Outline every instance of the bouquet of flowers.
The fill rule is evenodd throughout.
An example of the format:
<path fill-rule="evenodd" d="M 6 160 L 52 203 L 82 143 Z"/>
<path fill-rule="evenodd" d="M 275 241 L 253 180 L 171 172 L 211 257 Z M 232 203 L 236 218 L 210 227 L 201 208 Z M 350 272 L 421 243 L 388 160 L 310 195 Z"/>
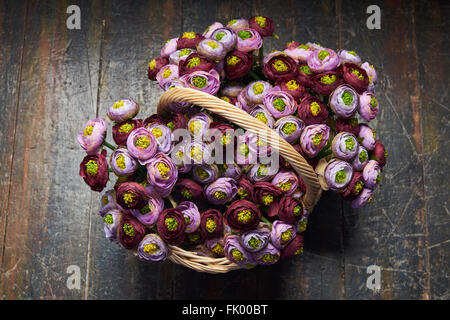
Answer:
<path fill-rule="evenodd" d="M 274 264 L 281 259 L 302 253 L 306 226 L 311 207 L 305 204 L 308 183 L 291 162 L 280 154 L 276 145 L 258 135 L 258 130 L 243 130 L 226 114 L 240 112 L 241 118 L 256 122 L 255 129 L 262 126 L 291 145 L 311 170 L 323 190 L 332 190 L 351 202 L 353 208 L 361 208 L 373 199 L 372 192 L 379 183 L 382 169 L 386 163 L 387 152 L 371 127 L 359 120 L 371 121 L 377 116 L 379 106 L 374 94 L 377 75 L 373 66 L 363 61 L 356 52 L 344 50 L 335 51 L 315 43 L 290 42 L 282 50 L 263 55 L 263 37 L 275 36 L 273 22 L 269 17 L 257 16 L 247 19 L 230 20 L 226 26 L 216 21 L 201 34 L 186 31 L 179 37 L 168 40 L 161 49 L 161 56 L 150 61 L 147 72 L 149 80 L 156 81 L 165 94 L 197 92 L 220 98 L 225 111 L 220 115 L 199 104 L 181 99 L 167 103 L 168 114 L 157 113 L 141 119 L 135 119 L 141 108 L 132 98 L 116 101 L 108 110 L 106 118 L 113 122 L 112 135 L 116 146 L 105 141 L 107 123 L 99 118 L 89 121 L 78 135 L 78 141 L 87 154 L 80 165 L 80 175 L 93 190 L 100 192 L 105 188 L 112 172 L 117 178 L 114 187 L 102 194 L 99 212 L 104 221 L 104 230 L 107 238 L 135 252 L 141 260 L 157 262 L 169 258 L 178 264 L 183 259 L 172 253 L 177 250 L 187 251 L 196 263 L 186 265 L 200 271 L 213 272 L 226 272 L 232 269 Z M 198 264 L 214 261 L 224 268 L 201 268 Z M 113 150 L 108 158 L 106 148 Z"/>

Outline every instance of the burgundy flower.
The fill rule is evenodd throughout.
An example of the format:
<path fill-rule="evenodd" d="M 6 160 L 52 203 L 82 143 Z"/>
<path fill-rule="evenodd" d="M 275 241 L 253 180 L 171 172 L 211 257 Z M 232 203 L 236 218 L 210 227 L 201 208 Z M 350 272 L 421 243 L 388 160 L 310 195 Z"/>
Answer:
<path fill-rule="evenodd" d="M 338 117 L 336 120 L 336 130 L 339 132 L 347 132 L 351 133 L 356 136 L 358 136 L 360 130 L 357 118 L 353 117 L 354 118 L 343 119 L 345 118 Z"/>
<path fill-rule="evenodd" d="M 264 207 L 269 207 L 275 202 L 277 202 L 280 197 L 284 192 L 278 187 L 269 182 L 258 182 L 254 184 L 254 202 Z"/>
<path fill-rule="evenodd" d="M 295 238 L 286 246 L 282 249 L 281 250 L 280 255 L 280 259 L 284 259 L 294 255 L 299 255 L 303 253 L 304 240 L 304 236 L 300 234 L 297 234 Z"/>
<path fill-rule="evenodd" d="M 138 220 L 132 216 L 128 215 L 122 215 L 121 222 L 119 226 L 119 240 L 122 245 L 127 249 L 132 249 L 136 247 L 144 237 L 146 232 L 144 226 L 140 224 Z"/>
<path fill-rule="evenodd" d="M 158 72 L 159 72 L 161 68 L 169 63 L 169 60 L 165 57 L 160 57 L 156 58 L 151 61 L 150 62 L 148 66 L 148 79 L 153 80 L 151 81 L 156 81 L 156 76 Z"/>
<path fill-rule="evenodd" d="M 339 86 L 344 83 L 344 81 L 339 73 L 335 71 L 328 71 L 316 75 L 312 77 L 312 90 L 320 94 L 328 95 L 332 92 Z"/>
<path fill-rule="evenodd" d="M 297 79 L 295 78 L 288 78 L 280 81 L 278 81 L 276 85 L 283 91 L 288 93 L 297 101 L 295 102 L 300 102 L 306 91 L 305 87 L 301 85 Z"/>
<path fill-rule="evenodd" d="M 253 55 L 242 51 L 235 50 L 227 54 L 225 58 L 225 64 L 224 68 L 226 76 L 229 80 L 234 80 L 242 77 L 246 75 L 251 69 L 253 65 L 254 60 Z"/>
<path fill-rule="evenodd" d="M 162 211 L 158 219 L 157 224 L 157 230 L 160 237 L 166 242 L 170 245 L 176 246 L 180 244 L 184 241 L 186 224 L 185 219 L 182 213 L 178 210 L 174 208 L 169 208 Z"/>
<path fill-rule="evenodd" d="M 369 83 L 369 78 L 366 71 L 355 64 L 349 64 L 343 65 L 343 78 L 345 82 L 351 86 L 360 94 L 367 90 Z"/>
<path fill-rule="evenodd" d="M 215 64 L 207 59 L 201 55 L 197 53 L 192 53 L 184 60 L 179 62 L 179 75 L 180 77 L 186 74 L 193 73 L 191 72 L 197 71 L 201 71 L 208 72 L 215 67 Z"/>
<path fill-rule="evenodd" d="M 374 149 L 372 150 L 371 155 L 371 159 L 376 160 L 380 166 L 381 168 L 385 166 L 386 162 L 386 157 L 387 159 L 388 154 L 383 144 L 378 140 L 376 140 Z"/>
<path fill-rule="evenodd" d="M 293 59 L 288 56 L 284 55 L 278 55 L 271 58 L 264 66 L 262 71 L 265 76 L 269 79 L 275 81 L 297 77 L 298 72 L 297 71 L 297 64 Z"/>
<path fill-rule="evenodd" d="M 184 32 L 181 37 L 178 38 L 177 43 L 177 49 L 182 49 L 186 48 L 195 49 L 200 41 L 204 39 L 205 38 L 201 35 L 194 32 Z"/>
<path fill-rule="evenodd" d="M 274 31 L 274 26 L 273 21 L 269 18 L 265 16 L 254 16 L 250 18 L 248 22 L 250 27 L 251 28 L 255 30 L 263 37 L 272 36 Z"/>
<path fill-rule="evenodd" d="M 204 239 L 210 239 L 214 238 L 221 237 L 223 233 L 223 220 L 222 213 L 215 209 L 210 209 L 201 213 L 200 232 Z"/>
<path fill-rule="evenodd" d="M 124 122 L 116 124 L 112 127 L 113 137 L 114 140 L 117 145 L 126 145 L 129 134 L 135 129 L 143 126 L 143 124 L 142 120 L 138 120 L 134 119 L 135 120 L 128 120 Z"/>
<path fill-rule="evenodd" d="M 278 217 L 283 221 L 290 224 L 296 224 L 302 217 L 304 212 L 304 208 L 302 202 L 298 199 L 291 196 L 285 196 L 280 199 L 278 209 Z"/>
<path fill-rule="evenodd" d="M 246 176 L 242 176 L 237 182 L 238 184 L 238 188 L 237 197 L 242 200 L 248 200 L 253 201 L 254 195 L 254 185 Z"/>
<path fill-rule="evenodd" d="M 170 117 L 165 121 L 165 125 L 171 129 L 173 131 L 177 129 L 186 129 L 187 125 L 187 119 L 185 115 L 183 113 L 179 112 L 175 112 L 170 115 Z"/>
<path fill-rule="evenodd" d="M 119 205 L 125 209 L 140 209 L 148 204 L 149 196 L 144 186 L 138 183 L 134 182 L 124 182 L 119 185 L 116 190 L 116 200 Z"/>
<path fill-rule="evenodd" d="M 99 154 L 90 154 L 84 157 L 80 164 L 80 168 L 79 175 L 84 179 L 85 183 L 89 185 L 93 191 L 102 191 L 105 187 L 109 178 L 108 163 L 106 159 L 106 150 L 104 150 Z"/>
<path fill-rule="evenodd" d="M 261 213 L 259 209 L 256 204 L 247 200 L 237 200 L 230 205 L 225 213 L 224 217 L 227 224 L 233 231 L 240 232 L 251 230 L 257 227 L 261 219 Z"/>
<path fill-rule="evenodd" d="M 173 195 L 178 202 L 185 201 L 189 201 L 194 202 L 198 206 L 206 200 L 204 190 L 202 186 L 196 182 L 190 179 L 180 179 L 175 185 L 172 191 Z"/>
<path fill-rule="evenodd" d="M 362 174 L 359 172 L 354 172 L 354 173 L 351 180 L 349 184 L 344 191 L 340 194 L 344 199 L 348 200 L 352 200 L 356 199 L 364 187 L 364 183 L 362 178 Z"/>
<path fill-rule="evenodd" d="M 191 233 L 186 233 L 184 241 L 184 243 L 187 247 L 192 248 L 196 247 L 198 245 L 202 244 L 205 240 L 201 234 L 200 230 L 197 230 Z"/>
<path fill-rule="evenodd" d="M 321 100 L 314 96 L 310 95 L 302 100 L 298 107 L 298 116 L 303 120 L 306 125 L 325 123 L 327 121 L 329 114 L 326 105 Z"/>

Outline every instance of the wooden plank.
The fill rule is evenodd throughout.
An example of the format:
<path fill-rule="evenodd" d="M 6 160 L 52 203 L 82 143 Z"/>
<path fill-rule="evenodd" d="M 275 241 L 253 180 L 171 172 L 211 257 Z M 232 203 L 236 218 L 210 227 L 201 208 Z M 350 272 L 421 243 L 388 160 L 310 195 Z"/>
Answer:
<path fill-rule="evenodd" d="M 89 230 L 91 192 L 78 175 L 77 165 L 83 157 L 75 137 L 82 126 L 95 112 L 95 65 L 99 64 L 95 52 L 96 30 L 101 26 L 87 0 L 80 4 L 82 11 L 82 30 L 67 30 L 66 25 L 66 8 L 70 5 L 70 1 L 29 2 L 25 31 L 23 60 L 18 107 L 18 114 L 8 211 L 2 278 L 2 299 L 60 299 L 64 298 L 77 299 L 82 297 L 83 290 L 68 290 L 66 284 L 68 265 L 78 265 L 83 276 L 86 272 L 86 266 Z M 82 277 L 81 284 L 83 289 L 85 283 Z"/>
<path fill-rule="evenodd" d="M 448 86 L 447 75 L 449 68 L 450 49 L 448 41 L 445 41 L 449 30 L 448 16 L 450 9 L 448 2 L 430 1 L 417 1 L 414 8 L 414 17 L 417 48 L 420 91 L 420 117 L 422 124 L 422 137 L 426 209 L 429 235 L 428 243 L 430 266 L 430 278 L 431 299 L 450 299 L 450 273 L 449 265 L 450 257 L 450 215 L 448 209 L 449 190 L 450 186 L 447 178 L 449 165 L 448 155 L 450 138 L 448 125 L 450 100 L 448 94 Z"/>
<path fill-rule="evenodd" d="M 342 1 L 343 18 L 341 36 L 343 49 L 356 50 L 364 61 L 368 61 L 375 66 L 378 73 L 379 82 L 376 89 L 376 95 L 381 107 L 379 114 L 373 125 L 389 153 L 388 163 L 383 173 L 384 182 L 374 193 L 374 202 L 363 209 L 353 211 L 346 203 L 345 226 L 346 233 L 345 251 L 346 298 L 351 299 L 391 298 L 396 299 L 417 299 L 430 297 L 428 256 L 426 245 L 428 234 L 424 196 L 424 188 L 421 133 L 421 125 L 417 69 L 418 63 L 414 38 L 417 33 L 414 26 L 412 1 L 361 1 L 357 3 L 350 1 Z M 366 288 L 366 268 L 372 264 L 380 266 L 382 270 L 381 290 L 373 291 Z M 369 30 L 366 26 L 366 8 L 372 4 L 377 4 L 381 9 L 381 30 Z"/>

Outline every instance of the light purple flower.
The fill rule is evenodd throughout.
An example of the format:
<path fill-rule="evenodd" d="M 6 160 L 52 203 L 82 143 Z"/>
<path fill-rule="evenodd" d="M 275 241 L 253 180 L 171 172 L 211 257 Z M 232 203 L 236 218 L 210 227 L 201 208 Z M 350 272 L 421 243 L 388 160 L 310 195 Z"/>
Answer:
<path fill-rule="evenodd" d="M 210 203 L 217 205 L 222 205 L 230 201 L 236 196 L 237 192 L 237 184 L 234 179 L 225 177 L 221 177 L 216 180 L 208 185 L 205 189 L 205 193 L 207 198 Z"/>
<path fill-rule="evenodd" d="M 272 180 L 271 183 L 276 186 L 282 190 L 284 194 L 289 196 L 293 194 L 296 190 L 299 185 L 298 177 L 294 172 L 290 171 L 282 171 L 278 173 L 277 173 Z"/>
<path fill-rule="evenodd" d="M 166 82 L 174 80 L 179 78 L 178 65 L 172 64 L 168 64 L 163 67 L 159 71 L 156 76 L 156 79 L 161 89 L 164 90 L 164 89 Z"/>
<path fill-rule="evenodd" d="M 259 182 L 263 182 L 267 181 L 272 180 L 274 176 L 278 173 L 278 168 L 277 168 L 263 164 L 258 163 L 251 166 L 251 167 L 247 175 L 250 181 L 254 183 Z"/>
<path fill-rule="evenodd" d="M 355 209 L 364 207 L 366 204 L 371 202 L 373 198 L 372 193 L 373 195 L 373 190 L 368 188 L 364 188 L 357 197 L 356 199 L 352 200 L 351 206 Z"/>
<path fill-rule="evenodd" d="M 340 50 L 338 53 L 339 56 L 341 61 L 341 64 L 350 63 L 355 64 L 359 66 L 361 65 L 361 59 L 359 55 L 356 52 L 352 51 L 344 50 Z"/>
<path fill-rule="evenodd" d="M 173 38 L 169 40 L 167 40 L 167 41 L 162 48 L 160 53 L 161 57 L 168 57 L 174 52 L 177 50 L 177 42 L 178 38 Z"/>
<path fill-rule="evenodd" d="M 184 49 L 177 50 L 174 52 L 169 56 L 169 60 L 170 64 L 177 65 L 179 65 L 180 62 L 185 60 L 189 55 L 196 52 L 196 50 L 188 48 L 184 48 Z"/>
<path fill-rule="evenodd" d="M 204 137 L 207 133 L 213 120 L 210 115 L 204 112 L 200 112 L 192 116 L 187 123 L 187 130 L 188 128 L 190 134 L 194 137 Z"/>
<path fill-rule="evenodd" d="M 241 244 L 247 251 L 252 252 L 256 252 L 264 249 L 267 245 L 269 241 L 270 237 L 270 229 L 265 227 L 263 228 L 258 228 L 258 229 L 245 232 L 241 235 Z"/>
<path fill-rule="evenodd" d="M 222 164 L 220 168 L 221 174 L 221 176 L 226 177 L 228 177 L 237 180 L 241 177 L 242 173 L 240 166 L 234 163 L 225 163 L 227 164 Z"/>
<path fill-rule="evenodd" d="M 367 121 L 370 121 L 374 119 L 377 115 L 379 111 L 379 106 L 378 102 L 371 92 L 366 91 L 359 96 L 359 107 L 358 111 L 361 116 Z"/>
<path fill-rule="evenodd" d="M 148 161 L 147 166 L 147 179 L 151 188 L 153 188 L 155 192 L 151 194 L 158 194 L 162 197 L 168 196 L 171 192 L 173 187 L 177 181 L 178 175 L 178 171 L 175 165 L 172 160 L 163 153 L 159 152 L 153 158 Z"/>
<path fill-rule="evenodd" d="M 134 100 L 127 98 L 128 99 L 123 99 L 115 102 L 113 105 L 108 108 L 107 115 L 109 118 L 117 123 L 120 123 L 133 118 L 137 115 L 140 109 L 138 104 Z"/>
<path fill-rule="evenodd" d="M 323 48 L 316 50 L 311 53 L 308 58 L 307 63 L 311 71 L 315 73 L 320 73 L 333 70 L 340 65 L 340 59 L 336 52 L 330 49 L 326 48 Z"/>
<path fill-rule="evenodd" d="M 118 243 L 119 242 L 118 237 L 118 229 L 122 215 L 121 211 L 117 209 L 112 209 L 107 212 L 104 216 L 104 229 L 105 235 L 110 241 Z"/>
<path fill-rule="evenodd" d="M 201 184 L 208 184 L 216 180 L 219 176 L 219 169 L 217 165 L 215 164 L 207 165 L 209 164 L 205 164 L 203 165 L 198 165 L 193 167 L 192 171 L 192 175 L 193 179 Z"/>
<path fill-rule="evenodd" d="M 200 225 L 201 220 L 201 216 L 198 207 L 192 202 L 188 201 L 184 201 L 177 205 L 177 210 L 180 211 L 183 215 L 185 219 L 186 223 L 186 227 L 185 232 L 188 233 L 192 233 L 196 231 Z"/>
<path fill-rule="evenodd" d="M 247 102 L 252 105 L 259 104 L 261 104 L 266 93 L 271 89 L 272 89 L 272 85 L 269 82 L 260 80 L 259 81 L 255 81 L 250 83 L 244 90 L 245 90 L 245 94 L 244 96 Z"/>
<path fill-rule="evenodd" d="M 82 131 L 78 133 L 77 139 L 80 145 L 86 152 L 86 153 L 91 154 L 98 153 L 106 135 L 106 131 L 107 129 L 104 120 L 99 118 L 95 118 L 95 119 L 88 121 L 85 125 Z"/>
<path fill-rule="evenodd" d="M 240 51 L 246 52 L 250 52 L 259 49 L 263 44 L 263 40 L 259 33 L 255 30 L 250 28 L 244 28 L 236 32 L 237 36 L 236 49 Z"/>
<path fill-rule="evenodd" d="M 250 109 L 252 105 L 249 103 L 247 101 L 245 97 L 246 96 L 245 92 L 246 90 L 244 89 L 238 94 L 236 103 L 235 105 L 239 108 L 247 112 L 249 112 Z"/>
<path fill-rule="evenodd" d="M 353 116 L 357 110 L 359 105 L 359 98 L 357 93 L 354 89 L 347 85 L 341 85 L 334 90 L 331 94 L 329 99 L 329 103 L 330 107 L 337 116 L 344 118 L 349 118 Z"/>
<path fill-rule="evenodd" d="M 116 194 L 114 189 L 112 189 L 107 191 L 101 196 L 100 203 L 99 213 L 102 217 L 109 211 L 116 208 L 117 207 L 116 200 Z"/>
<path fill-rule="evenodd" d="M 266 93 L 263 99 L 264 106 L 266 107 L 273 116 L 273 117 L 277 119 L 286 116 L 294 114 L 297 110 L 297 104 L 294 98 L 288 93 L 283 91 L 278 87 L 274 87 Z"/>
<path fill-rule="evenodd" d="M 362 145 L 358 145 L 358 148 L 357 153 L 355 157 L 352 162 L 352 165 L 355 171 L 362 171 L 362 170 L 365 166 L 367 163 L 369 159 L 369 156 L 367 150 Z"/>
<path fill-rule="evenodd" d="M 258 252 L 254 253 L 254 259 L 258 265 L 270 265 L 274 264 L 279 260 L 280 256 L 280 251 L 275 246 L 270 243 L 268 243 L 266 247 Z"/>
<path fill-rule="evenodd" d="M 360 139 L 360 144 L 364 146 L 367 150 L 372 150 L 375 148 L 376 140 L 376 135 L 375 130 L 374 130 L 367 125 L 365 124 L 360 124 L 359 126 L 360 128 L 358 136 Z"/>
<path fill-rule="evenodd" d="M 171 112 L 181 112 L 186 113 L 188 108 L 192 105 L 188 102 L 181 101 L 177 102 L 173 102 L 169 104 L 169 108 Z M 164 87 L 163 90 L 166 91 L 176 87 L 186 87 L 184 83 L 179 79 L 174 79 L 164 83 Z"/>
<path fill-rule="evenodd" d="M 256 118 L 265 124 L 270 128 L 274 127 L 275 121 L 271 114 L 264 105 L 260 104 L 254 105 L 256 106 L 251 107 L 248 113 L 252 116 Z"/>
<path fill-rule="evenodd" d="M 163 124 L 160 124 L 155 122 L 155 123 L 150 124 L 147 128 L 154 136 L 158 145 L 157 152 L 161 152 L 165 154 L 169 154 L 172 151 L 174 142 L 173 141 L 173 136 L 172 132 L 170 128 Z"/>
<path fill-rule="evenodd" d="M 223 59 L 227 53 L 227 50 L 222 43 L 216 40 L 212 39 L 205 39 L 201 41 L 200 41 L 198 45 L 197 46 L 197 52 L 199 53 L 208 59 L 212 61 L 218 61 Z"/>
<path fill-rule="evenodd" d="M 276 248 L 280 250 L 286 246 L 291 241 L 295 238 L 296 234 L 296 226 L 286 223 L 280 220 L 276 220 L 272 225 L 272 229 L 270 235 L 271 242 Z"/>
<path fill-rule="evenodd" d="M 131 156 L 126 148 L 122 147 L 115 149 L 111 155 L 110 160 L 110 165 L 112 169 L 117 176 L 128 176 L 132 174 L 137 170 L 138 166 L 138 162 Z"/>
<path fill-rule="evenodd" d="M 214 39 L 222 43 L 224 47 L 227 51 L 231 51 L 235 46 L 236 44 L 237 36 L 235 32 L 231 29 L 226 27 L 224 28 L 219 28 L 215 30 L 212 34 L 210 38 Z"/>
<path fill-rule="evenodd" d="M 228 234 L 224 237 L 224 248 L 225 256 L 231 261 L 242 267 L 245 267 L 249 265 L 253 265 L 254 263 L 252 254 L 246 251 L 240 243 L 240 237 L 236 235 Z"/>
<path fill-rule="evenodd" d="M 338 158 L 343 160 L 348 161 L 352 160 L 357 154 L 359 145 L 355 136 L 348 132 L 339 132 L 334 138 L 332 142 L 332 148 L 334 155 Z"/>
<path fill-rule="evenodd" d="M 168 252 L 167 247 L 163 240 L 156 234 L 147 234 L 140 242 L 137 249 L 139 258 L 145 261 L 158 262 L 164 261 L 168 257 Z"/>
<path fill-rule="evenodd" d="M 249 27 L 249 24 L 247 19 L 233 19 L 228 22 L 227 27 L 231 28 L 233 31 L 237 33 L 239 30 L 244 29 Z"/>
<path fill-rule="evenodd" d="M 214 22 L 214 23 L 207 27 L 207 28 L 203 34 L 202 35 L 206 38 L 211 38 L 212 35 L 216 30 L 224 27 L 222 23 L 218 22 Z"/>
<path fill-rule="evenodd" d="M 369 78 L 369 86 L 371 83 L 374 84 L 377 82 L 377 74 L 374 67 L 367 62 L 364 62 L 361 66 L 362 69 L 365 70 Z"/>
<path fill-rule="evenodd" d="M 344 189 L 350 182 L 352 178 L 353 174 L 353 170 L 352 166 L 348 163 L 344 161 L 337 159 L 332 159 L 328 164 L 325 169 L 324 175 L 326 182 L 330 189 L 336 191 Z"/>
<path fill-rule="evenodd" d="M 220 76 L 216 70 L 213 69 L 208 72 L 202 71 L 195 71 L 184 75 L 179 79 L 185 83 L 186 87 L 191 88 L 214 95 L 219 91 L 220 85 Z"/>
<path fill-rule="evenodd" d="M 140 209 L 130 209 L 131 214 L 137 218 L 142 224 L 148 226 L 152 225 L 156 223 L 158 219 L 160 214 L 164 209 L 164 201 L 159 195 L 155 194 L 151 194 L 148 201 L 147 205 Z M 149 184 L 146 185 L 149 186 Z"/>
<path fill-rule="evenodd" d="M 327 125 L 320 124 L 318 125 L 310 125 L 305 127 L 300 137 L 300 144 L 303 150 L 309 158 L 314 158 L 325 145 L 327 142 L 329 137 L 330 129 Z"/>
<path fill-rule="evenodd" d="M 135 129 L 131 132 L 127 139 L 127 148 L 130 155 L 135 158 L 143 165 L 151 158 L 155 155 L 158 146 L 156 140 L 154 136 L 150 131 L 143 127 Z"/>
<path fill-rule="evenodd" d="M 363 169 L 362 173 L 362 177 L 364 184 L 367 188 L 372 189 L 380 182 L 381 178 L 381 168 L 378 162 L 374 160 L 369 160 L 365 167 Z"/>
<path fill-rule="evenodd" d="M 295 142 L 301 135 L 302 132 L 305 127 L 305 123 L 299 118 L 295 116 L 286 116 L 278 119 L 274 125 L 274 130 L 284 139 L 288 142 L 291 143 Z"/>

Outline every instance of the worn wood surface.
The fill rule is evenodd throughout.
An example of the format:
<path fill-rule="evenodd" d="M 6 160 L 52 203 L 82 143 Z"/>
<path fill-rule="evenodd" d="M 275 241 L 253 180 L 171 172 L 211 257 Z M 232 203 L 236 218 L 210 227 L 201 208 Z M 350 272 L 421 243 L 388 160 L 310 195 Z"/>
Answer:
<path fill-rule="evenodd" d="M 12 1 L 2 0 L 0 4 L 0 157 L 0 236 L 1 256 L 0 298 L 5 299 L 355 299 L 450 299 L 450 273 L 450 215 L 447 207 L 449 162 L 449 104 L 447 75 L 449 71 L 449 5 L 444 1 L 293 1 L 143 1 Z M 268 38 L 264 49 L 266 54 L 292 40 L 317 42 L 327 47 L 353 49 L 377 67 L 379 79 L 376 95 L 382 107 L 374 126 L 389 152 L 389 163 L 385 169 L 383 186 L 375 191 L 375 201 L 364 209 L 354 210 L 332 193 L 325 193 L 311 217 L 306 235 L 304 255 L 269 267 L 220 275 L 201 274 L 169 263 L 147 264 L 139 261 L 123 248 L 111 244 L 104 236 L 102 222 L 97 213 L 99 195 L 90 191 L 78 175 L 78 165 L 83 156 L 76 141 L 76 132 L 93 115 L 104 117 L 109 105 L 120 98 L 131 97 L 141 103 L 143 116 L 152 114 L 161 93 L 155 84 L 145 79 L 148 60 L 158 55 L 163 42 L 186 31 L 202 32 L 213 20 L 225 22 L 236 17 L 248 17 L 256 14 L 268 15 L 274 19 L 279 40 Z M 82 14 L 82 30 L 67 30 L 66 25 L 66 8 L 71 4 L 79 4 Z M 375 292 L 366 287 L 368 265 L 379 265 L 382 273 L 381 289 Z M 368 30 L 366 8 L 373 3 L 381 7 L 381 30 Z M 81 270 L 81 290 L 69 290 L 66 285 L 68 265 L 78 265 Z"/>

